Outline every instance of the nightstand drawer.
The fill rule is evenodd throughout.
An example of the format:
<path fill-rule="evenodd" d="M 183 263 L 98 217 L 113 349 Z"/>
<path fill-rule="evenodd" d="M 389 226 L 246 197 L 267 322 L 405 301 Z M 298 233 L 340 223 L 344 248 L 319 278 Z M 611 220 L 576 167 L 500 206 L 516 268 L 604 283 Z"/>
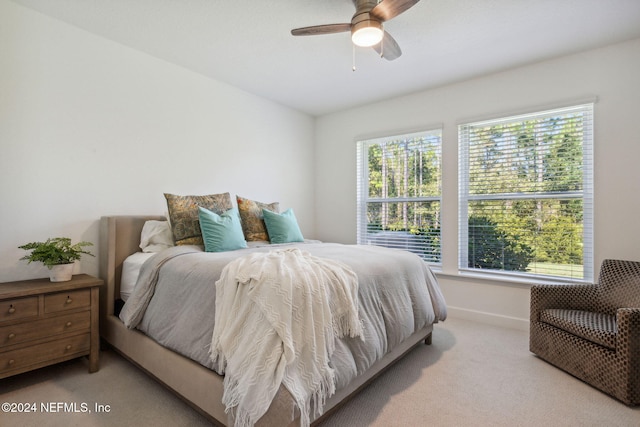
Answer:
<path fill-rule="evenodd" d="M 20 343 L 69 332 L 80 332 L 84 331 L 89 332 L 90 328 L 90 310 L 77 313 L 69 314 L 32 322 L 0 327 L 0 348 Z"/>
<path fill-rule="evenodd" d="M 52 294 L 48 294 L 44 296 L 44 311 L 46 314 L 79 308 L 84 307 L 89 307 L 91 302 L 89 289 L 82 289 L 84 290 L 79 290 L 67 292 L 63 292 Z"/>
<path fill-rule="evenodd" d="M 5 373 L 31 366 L 53 361 L 60 360 L 60 361 L 88 353 L 90 348 L 90 334 L 87 333 L 39 344 L 32 346 L 6 352 L 0 352 L 0 377 Z"/>
<path fill-rule="evenodd" d="M 38 297 L 26 297 L 24 298 L 17 298 L 0 301 L 0 323 L 31 317 L 38 316 Z"/>

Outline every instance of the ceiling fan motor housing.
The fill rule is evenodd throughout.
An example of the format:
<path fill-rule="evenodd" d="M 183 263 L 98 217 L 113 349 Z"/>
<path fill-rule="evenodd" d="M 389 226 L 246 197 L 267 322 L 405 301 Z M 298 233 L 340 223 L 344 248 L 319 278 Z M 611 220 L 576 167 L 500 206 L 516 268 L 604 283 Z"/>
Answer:
<path fill-rule="evenodd" d="M 362 12 L 353 16 L 351 23 L 351 30 L 352 40 L 357 44 L 365 47 L 374 45 L 380 42 L 383 33 L 382 22 L 379 20 L 371 16 L 370 12 Z M 364 32 L 371 36 L 363 36 L 363 41 L 358 41 L 358 37 L 353 35 L 359 32 Z"/>

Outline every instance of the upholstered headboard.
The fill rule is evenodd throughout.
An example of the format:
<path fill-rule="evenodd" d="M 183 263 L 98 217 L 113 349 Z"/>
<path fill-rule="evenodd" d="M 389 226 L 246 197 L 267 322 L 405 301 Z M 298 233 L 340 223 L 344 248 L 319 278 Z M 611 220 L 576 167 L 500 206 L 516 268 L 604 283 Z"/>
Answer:
<path fill-rule="evenodd" d="M 101 307 L 100 314 L 101 320 L 108 315 L 114 313 L 114 303 L 120 294 L 120 282 L 124 260 L 130 255 L 140 251 L 140 238 L 142 229 L 146 220 L 166 220 L 165 216 L 152 215 L 146 216 L 140 215 L 138 216 L 105 216 L 101 218 L 100 229 L 100 276 L 105 282 L 106 286 L 101 287 L 100 303 Z"/>

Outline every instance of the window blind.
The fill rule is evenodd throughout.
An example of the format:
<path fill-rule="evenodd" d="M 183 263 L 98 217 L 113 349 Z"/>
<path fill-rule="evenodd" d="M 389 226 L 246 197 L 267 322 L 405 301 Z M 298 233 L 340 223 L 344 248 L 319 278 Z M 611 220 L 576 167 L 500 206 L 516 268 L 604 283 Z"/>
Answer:
<path fill-rule="evenodd" d="M 357 244 L 368 244 L 403 249 L 416 253 L 426 261 L 433 263 L 441 263 L 440 207 L 441 203 L 441 158 L 442 130 L 438 129 L 428 131 L 369 140 L 357 141 Z"/>
<path fill-rule="evenodd" d="M 545 276 L 575 280 L 592 281 L 593 274 L 593 104 L 584 104 L 571 107 L 459 125 L 459 269 L 464 270 L 484 270 L 500 273 Z"/>

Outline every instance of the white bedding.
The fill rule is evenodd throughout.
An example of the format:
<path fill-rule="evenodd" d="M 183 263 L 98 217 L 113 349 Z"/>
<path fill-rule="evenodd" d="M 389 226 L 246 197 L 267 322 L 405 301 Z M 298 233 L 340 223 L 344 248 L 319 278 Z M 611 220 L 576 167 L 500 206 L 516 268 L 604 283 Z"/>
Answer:
<path fill-rule="evenodd" d="M 127 257 L 123 263 L 123 266 L 120 285 L 120 298 L 126 302 L 129 297 L 135 288 L 135 287 L 141 268 L 145 261 L 152 257 L 155 253 L 138 252 Z"/>
<path fill-rule="evenodd" d="M 137 252 L 127 257 L 123 263 L 120 286 L 120 298 L 126 302 L 134 289 L 143 264 L 156 253 L 168 248 L 174 246 L 171 229 L 168 221 L 149 220 L 145 222 L 141 232 L 140 244 L 139 246 L 142 252 Z"/>

